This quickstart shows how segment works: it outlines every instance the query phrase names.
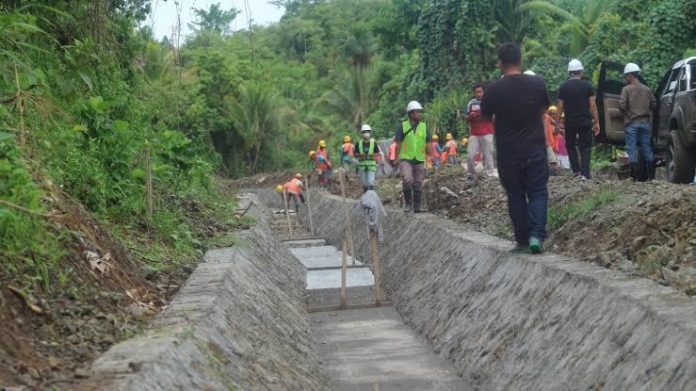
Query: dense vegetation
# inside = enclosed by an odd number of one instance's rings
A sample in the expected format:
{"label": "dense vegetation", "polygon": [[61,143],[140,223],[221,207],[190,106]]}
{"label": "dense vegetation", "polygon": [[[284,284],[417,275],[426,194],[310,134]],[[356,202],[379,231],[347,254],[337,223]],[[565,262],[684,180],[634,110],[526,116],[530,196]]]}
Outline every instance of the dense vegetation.
{"label": "dense vegetation", "polygon": [[[341,137],[368,121],[381,137],[390,135],[409,99],[425,102],[429,125],[438,131],[467,132],[462,113],[472,84],[497,78],[495,46],[509,39],[524,45],[526,66],[545,78],[553,95],[565,76],[565,65],[571,57],[580,57],[593,75],[602,60],[642,62],[649,85],[655,86],[666,68],[696,45],[696,0],[334,0],[287,0],[274,2],[286,10],[281,22],[230,33],[229,25],[240,12],[219,6],[196,11],[195,33],[178,47],[167,40],[156,40],[143,24],[151,6],[149,0],[69,0],[47,1],[13,0],[0,6],[0,199],[40,214],[48,209],[46,197],[58,189],[77,199],[127,239],[131,228],[144,228],[166,246],[192,252],[197,242],[181,213],[181,199],[194,198],[220,203],[211,185],[215,172],[234,177],[262,171],[304,165],[308,149],[323,137],[335,148]],[[0,269],[4,275],[24,275],[48,288],[50,269],[62,259],[61,243],[67,234],[37,215],[12,207],[0,206]],[[150,150],[156,212],[149,218],[145,194],[147,154]]]}

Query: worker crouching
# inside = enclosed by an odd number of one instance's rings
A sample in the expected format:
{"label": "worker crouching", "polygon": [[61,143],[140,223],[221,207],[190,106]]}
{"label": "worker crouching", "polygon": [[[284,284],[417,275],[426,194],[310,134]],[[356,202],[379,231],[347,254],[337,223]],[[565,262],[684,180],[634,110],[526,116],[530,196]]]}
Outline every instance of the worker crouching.
{"label": "worker crouching", "polygon": [[363,191],[372,190],[374,189],[376,170],[377,172],[377,163],[381,156],[381,152],[374,138],[371,137],[371,127],[365,123],[361,129],[361,140],[357,141],[354,147],[355,155],[357,159],[358,172],[362,185]]}

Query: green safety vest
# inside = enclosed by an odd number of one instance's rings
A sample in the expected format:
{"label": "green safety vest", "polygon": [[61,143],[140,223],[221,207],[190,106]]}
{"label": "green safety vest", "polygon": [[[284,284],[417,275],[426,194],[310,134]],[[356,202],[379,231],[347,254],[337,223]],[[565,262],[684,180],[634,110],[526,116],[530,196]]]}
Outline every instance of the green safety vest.
{"label": "green safety vest", "polygon": [[425,122],[420,122],[414,130],[409,120],[407,120],[401,125],[403,126],[404,138],[401,143],[400,152],[400,160],[414,160],[424,162],[425,160],[426,141],[427,133]]}
{"label": "green safety vest", "polygon": [[361,140],[357,143],[358,163],[358,167],[372,171],[376,171],[377,163],[374,159],[375,147],[375,141],[372,137],[369,141],[369,145],[366,157],[363,148],[363,140]]}

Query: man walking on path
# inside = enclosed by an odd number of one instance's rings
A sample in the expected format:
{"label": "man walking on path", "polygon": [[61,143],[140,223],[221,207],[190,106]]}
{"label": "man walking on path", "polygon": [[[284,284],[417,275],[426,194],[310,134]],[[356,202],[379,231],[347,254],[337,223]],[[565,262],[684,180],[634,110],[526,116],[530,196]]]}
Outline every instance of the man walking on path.
{"label": "man walking on path", "polygon": [[357,141],[354,146],[355,156],[358,161],[357,165],[358,173],[362,183],[363,192],[374,189],[375,178],[377,169],[377,162],[381,155],[381,151],[375,139],[371,137],[372,128],[367,124],[363,124],[361,130],[361,139]]}
{"label": "man walking on path", "polygon": [[397,159],[401,174],[404,197],[404,212],[408,214],[412,211],[416,213],[425,212],[422,208],[422,186],[425,175],[425,163],[426,155],[432,155],[431,146],[432,138],[421,118],[423,107],[416,101],[411,101],[407,106],[407,120],[398,125],[395,133]]}
{"label": "man walking on path", "polygon": [[495,124],[499,176],[508,198],[508,206],[517,245],[512,251],[518,253],[529,251],[536,254],[543,252],[543,242],[546,236],[548,197],[547,185],[549,176],[549,170],[546,151],[546,141],[542,116],[550,103],[545,83],[542,78],[522,74],[521,48],[511,42],[500,46],[498,50],[499,64],[505,76],[489,86],[481,102],[481,112],[483,116],[493,120]]}
{"label": "man walking on path", "polygon": [[591,150],[593,142],[593,135],[599,135],[599,118],[595,98],[595,93],[591,84],[587,81],[582,79],[584,72],[584,68],[580,60],[574,59],[569,62],[568,69],[570,79],[563,83],[559,89],[558,110],[555,120],[559,124],[559,116],[565,112],[565,128],[566,145],[568,150],[571,167],[574,174],[584,180],[590,179]]}
{"label": "man walking on path", "polygon": [[640,67],[634,63],[628,63],[624,69],[624,78],[627,84],[622,90],[619,106],[620,110],[624,116],[625,126],[625,139],[627,151],[629,158],[630,173],[633,180],[640,180],[639,175],[640,170],[638,156],[638,144],[644,157],[647,180],[653,180],[655,176],[654,155],[651,148],[651,130],[650,121],[651,115],[656,105],[655,97],[650,89],[639,81]]}
{"label": "man walking on path", "polygon": [[467,116],[470,126],[470,136],[468,140],[467,158],[468,176],[470,180],[476,180],[476,156],[480,153],[483,157],[485,177],[491,178],[494,174],[494,148],[493,144],[494,140],[494,128],[493,123],[490,118],[483,117],[481,114],[481,100],[484,95],[484,87],[481,83],[474,86],[474,98],[467,104]]}

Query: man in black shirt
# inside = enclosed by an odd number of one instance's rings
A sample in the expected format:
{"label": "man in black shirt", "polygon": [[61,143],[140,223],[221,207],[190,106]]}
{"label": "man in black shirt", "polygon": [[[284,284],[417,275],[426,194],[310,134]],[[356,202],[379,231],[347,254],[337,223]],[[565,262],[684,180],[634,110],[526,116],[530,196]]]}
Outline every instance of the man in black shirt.
{"label": "man in black shirt", "polygon": [[535,254],[543,252],[543,241],[546,236],[548,197],[547,185],[549,176],[546,148],[546,142],[542,114],[546,110],[550,103],[544,79],[535,76],[522,74],[521,52],[517,44],[507,43],[500,46],[498,53],[499,61],[504,77],[491,84],[481,102],[481,111],[483,116],[493,118],[495,122],[498,166],[500,180],[507,193],[509,212],[513,225],[517,245],[512,252],[524,252],[528,250]]}
{"label": "man in black shirt", "polygon": [[565,135],[571,168],[575,175],[586,181],[590,177],[591,148],[593,141],[593,132],[595,136],[599,134],[599,119],[596,105],[594,89],[588,81],[582,79],[584,70],[583,64],[579,60],[575,59],[570,61],[568,68],[570,79],[563,83],[559,90],[558,108],[556,122],[560,124],[558,116],[565,112]]}

